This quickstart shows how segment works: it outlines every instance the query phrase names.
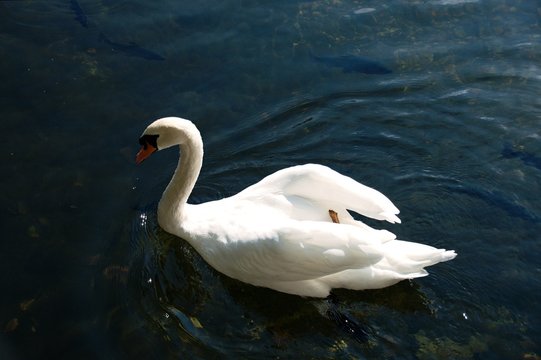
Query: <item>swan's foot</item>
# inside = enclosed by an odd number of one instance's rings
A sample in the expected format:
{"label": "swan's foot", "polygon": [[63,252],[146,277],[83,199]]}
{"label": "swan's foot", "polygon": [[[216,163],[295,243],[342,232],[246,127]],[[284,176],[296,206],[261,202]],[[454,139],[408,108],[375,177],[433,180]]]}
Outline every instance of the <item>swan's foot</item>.
{"label": "swan's foot", "polygon": [[328,307],[325,314],[332,321],[343,331],[344,331],[356,341],[362,344],[367,344],[370,339],[370,330],[365,324],[361,323],[356,319],[346,312],[341,311],[338,298],[332,293],[327,298],[327,303]]}
{"label": "swan's foot", "polygon": [[336,211],[330,209],[328,212],[329,212],[329,215],[333,223],[337,223],[339,224],[340,222],[338,218],[338,216],[337,212],[334,212]]}

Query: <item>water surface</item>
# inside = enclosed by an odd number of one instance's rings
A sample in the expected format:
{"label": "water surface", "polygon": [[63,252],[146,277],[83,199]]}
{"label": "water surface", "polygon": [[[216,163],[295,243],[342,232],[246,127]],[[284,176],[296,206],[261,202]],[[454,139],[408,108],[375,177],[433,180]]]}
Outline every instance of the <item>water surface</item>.
{"label": "water surface", "polygon": [[[540,357],[541,225],[541,147],[539,129],[541,114],[541,9],[537,1],[292,1],[258,2],[224,1],[176,2],[178,1],[0,1],[0,43],[2,143],[2,213],[0,325],[0,357],[5,358],[287,358],[524,359]],[[292,296],[240,283],[213,271],[186,242],[159,229],[155,215],[156,204],[178,159],[176,151],[162,152],[137,168],[134,164],[138,136],[151,120],[169,114],[193,119],[205,140],[205,165],[190,201],[203,202],[229,196],[282,167],[311,162],[323,163],[385,193],[401,210],[402,225],[376,224],[395,232],[399,238],[457,250],[456,260],[429,268],[430,276],[376,291],[335,291],[335,302]],[[335,59],[368,59],[391,72],[350,71]],[[345,315],[356,325],[348,328],[335,314]]]}

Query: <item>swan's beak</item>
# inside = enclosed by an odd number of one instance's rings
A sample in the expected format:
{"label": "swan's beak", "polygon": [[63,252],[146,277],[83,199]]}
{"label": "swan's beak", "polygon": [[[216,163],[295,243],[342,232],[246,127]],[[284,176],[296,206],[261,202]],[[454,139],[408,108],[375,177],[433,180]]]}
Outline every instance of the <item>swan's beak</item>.
{"label": "swan's beak", "polygon": [[156,148],[150,144],[149,145],[148,143],[141,147],[140,151],[137,153],[136,158],[136,163],[137,165],[144,161],[147,158],[158,149]]}

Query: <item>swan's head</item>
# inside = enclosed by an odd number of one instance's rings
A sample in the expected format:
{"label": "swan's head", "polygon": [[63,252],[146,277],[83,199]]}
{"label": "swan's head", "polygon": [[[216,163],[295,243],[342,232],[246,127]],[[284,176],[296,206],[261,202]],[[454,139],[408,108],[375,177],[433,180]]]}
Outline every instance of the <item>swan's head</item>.
{"label": "swan's head", "polygon": [[139,164],[155,152],[161,150],[177,145],[182,145],[188,143],[201,143],[201,137],[199,131],[191,121],[176,117],[169,117],[156,120],[147,127],[141,136],[139,140],[141,148],[136,157],[136,163]]}

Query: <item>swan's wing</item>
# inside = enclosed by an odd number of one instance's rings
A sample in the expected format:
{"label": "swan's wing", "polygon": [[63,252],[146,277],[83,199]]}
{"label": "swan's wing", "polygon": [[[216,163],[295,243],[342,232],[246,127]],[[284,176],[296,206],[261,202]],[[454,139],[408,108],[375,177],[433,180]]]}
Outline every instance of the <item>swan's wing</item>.
{"label": "swan's wing", "polygon": [[188,240],[205,259],[211,265],[219,271],[239,280],[258,285],[267,286],[262,282],[277,281],[290,281],[312,279],[328,275],[351,268],[363,268],[379,262],[383,256],[382,245],[394,239],[395,235],[388,231],[340,223],[336,224],[329,221],[297,220],[289,217],[286,210],[289,206],[286,195],[267,195],[258,200],[233,198],[196,205],[188,205],[182,224],[185,235],[179,234]]}
{"label": "swan's wing", "polygon": [[278,171],[238,194],[240,195],[245,192],[250,193],[264,192],[281,193],[287,196],[299,196],[321,204],[333,204],[340,207],[351,210],[368,217],[380,220],[386,220],[392,223],[401,223],[397,215],[400,211],[385,195],[374,189],[364,185],[325,166],[314,164],[307,164],[288,168]]}
{"label": "swan's wing", "polygon": [[332,274],[352,268],[356,269],[367,267],[382,260],[381,243],[380,239],[372,239],[370,231],[366,231],[355,226],[322,222],[302,221],[283,226],[275,232],[267,232],[265,237],[258,234],[244,234],[237,233],[236,239],[228,242],[226,246],[222,247],[223,253],[215,255],[212,260],[220,262],[213,265],[221,271],[234,278],[257,285],[264,285],[270,281],[293,281],[313,279]]}

